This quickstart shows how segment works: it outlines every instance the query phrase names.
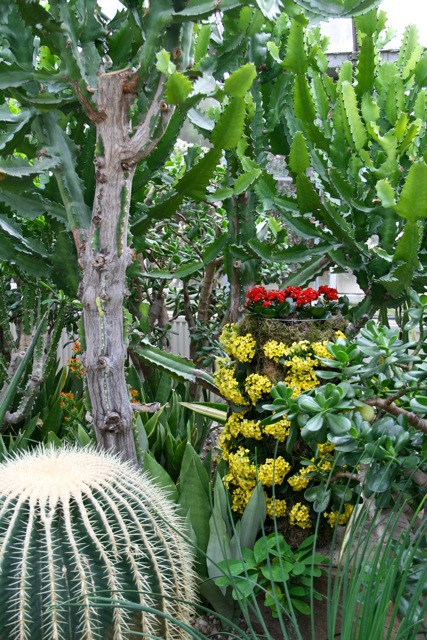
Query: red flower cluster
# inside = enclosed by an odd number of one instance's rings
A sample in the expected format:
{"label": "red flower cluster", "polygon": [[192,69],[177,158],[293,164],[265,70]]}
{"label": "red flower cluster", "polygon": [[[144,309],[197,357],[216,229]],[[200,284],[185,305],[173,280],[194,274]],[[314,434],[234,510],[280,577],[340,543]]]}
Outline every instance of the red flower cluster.
{"label": "red flower cluster", "polygon": [[323,294],[328,300],[338,300],[338,293],[336,289],[334,288],[329,287],[325,285],[321,285],[318,290],[319,294]]}
{"label": "red flower cluster", "polygon": [[301,289],[299,286],[294,287],[290,286],[284,290],[285,297],[292,298],[296,304],[297,307],[302,306],[318,299],[319,295],[319,292],[312,288]]}
{"label": "red flower cluster", "polygon": [[284,289],[267,290],[264,286],[255,286],[247,292],[247,300],[246,307],[250,313],[269,318],[288,319],[326,319],[333,314],[342,313],[348,306],[348,299],[344,296],[339,298],[337,290],[323,284],[317,289],[310,287],[304,289],[298,286],[289,286]]}
{"label": "red flower cluster", "polygon": [[303,289],[298,286],[289,286],[282,290],[272,290],[268,291],[265,287],[261,286],[254,287],[247,292],[247,301],[246,306],[250,308],[253,304],[260,303],[265,307],[271,306],[274,302],[281,304],[288,298],[292,299],[298,307],[305,305],[317,300],[322,295],[329,301],[338,300],[338,294],[336,289],[323,285],[316,290],[310,287]]}
{"label": "red flower cluster", "polygon": [[264,286],[256,286],[247,292],[247,306],[249,307],[251,304],[261,302],[263,307],[267,307],[271,306],[275,302],[281,304],[285,301],[286,297],[286,292],[282,290],[271,290],[267,291]]}

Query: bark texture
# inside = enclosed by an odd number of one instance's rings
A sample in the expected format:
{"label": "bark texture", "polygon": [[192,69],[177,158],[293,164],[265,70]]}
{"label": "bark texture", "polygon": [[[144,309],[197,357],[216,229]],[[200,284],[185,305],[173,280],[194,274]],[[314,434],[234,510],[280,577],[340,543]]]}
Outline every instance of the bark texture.
{"label": "bark texture", "polygon": [[93,117],[97,130],[97,139],[95,165],[96,175],[96,186],[91,225],[80,253],[80,262],[83,272],[80,295],[83,306],[85,338],[85,352],[83,357],[94,428],[98,445],[102,448],[120,454],[122,458],[138,464],[132,426],[133,414],[125,378],[126,343],[124,339],[123,304],[126,293],[126,269],[132,261],[132,253],[128,245],[128,225],[131,190],[136,163],[150,151],[157,141],[152,134],[153,123],[162,109],[158,103],[161,86],[141,125],[132,137],[129,107],[135,98],[136,86],[128,69],[99,76],[97,93],[95,97],[98,113]]}

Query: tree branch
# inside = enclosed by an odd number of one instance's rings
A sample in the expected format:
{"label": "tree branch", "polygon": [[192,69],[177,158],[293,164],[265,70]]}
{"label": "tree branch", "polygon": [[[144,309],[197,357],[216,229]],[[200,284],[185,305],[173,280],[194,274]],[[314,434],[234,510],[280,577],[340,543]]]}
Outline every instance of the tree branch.
{"label": "tree branch", "polygon": [[[160,80],[153,99],[148,109],[144,119],[139,125],[134,135],[129,139],[129,143],[123,151],[123,162],[136,163],[150,154],[162,137],[169,121],[173,113],[173,108],[166,104],[165,100],[160,100],[166,79],[163,75]],[[153,137],[154,128],[152,123],[153,119],[157,121],[160,115],[161,121],[161,131],[160,135]]]}
{"label": "tree branch", "polygon": [[423,433],[427,433],[427,420],[421,418],[416,414],[398,406],[388,398],[384,399],[378,398],[364,400],[367,405],[373,406],[383,410],[388,413],[396,417],[403,415],[407,418],[409,424],[418,430],[422,431]]}
{"label": "tree branch", "polygon": [[103,111],[97,111],[91,104],[87,98],[82,91],[77,81],[72,81],[72,84],[77,96],[85,111],[88,116],[93,123],[96,124],[104,120],[108,115]]}

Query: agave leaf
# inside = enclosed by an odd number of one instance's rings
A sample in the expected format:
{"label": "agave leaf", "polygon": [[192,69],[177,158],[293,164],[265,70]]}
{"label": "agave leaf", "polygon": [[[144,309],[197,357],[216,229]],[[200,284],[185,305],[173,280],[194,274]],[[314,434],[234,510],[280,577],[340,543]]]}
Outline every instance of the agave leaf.
{"label": "agave leaf", "polygon": [[149,365],[159,369],[172,377],[181,381],[198,382],[202,385],[206,385],[214,390],[216,389],[212,376],[207,372],[196,368],[192,362],[179,356],[167,353],[151,345],[147,342],[143,342],[141,346],[135,353],[140,360]]}

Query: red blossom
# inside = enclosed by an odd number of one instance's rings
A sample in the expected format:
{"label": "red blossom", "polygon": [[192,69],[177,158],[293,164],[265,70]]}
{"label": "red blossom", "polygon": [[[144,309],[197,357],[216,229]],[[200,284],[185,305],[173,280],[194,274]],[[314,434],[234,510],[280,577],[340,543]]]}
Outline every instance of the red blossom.
{"label": "red blossom", "polygon": [[338,300],[338,293],[336,289],[334,288],[329,287],[325,285],[323,285],[318,288],[319,294],[323,294],[328,300]]}
{"label": "red blossom", "polygon": [[278,289],[268,290],[262,286],[255,286],[247,292],[247,298],[246,307],[256,312],[259,309],[271,307],[272,310],[276,309],[279,314],[283,313],[283,306],[287,299],[293,300],[295,308],[309,307],[311,303],[319,299],[327,307],[327,301],[335,301],[339,300],[338,293],[336,289],[323,285],[316,289],[309,287],[303,289],[298,286],[288,286],[284,289]]}

